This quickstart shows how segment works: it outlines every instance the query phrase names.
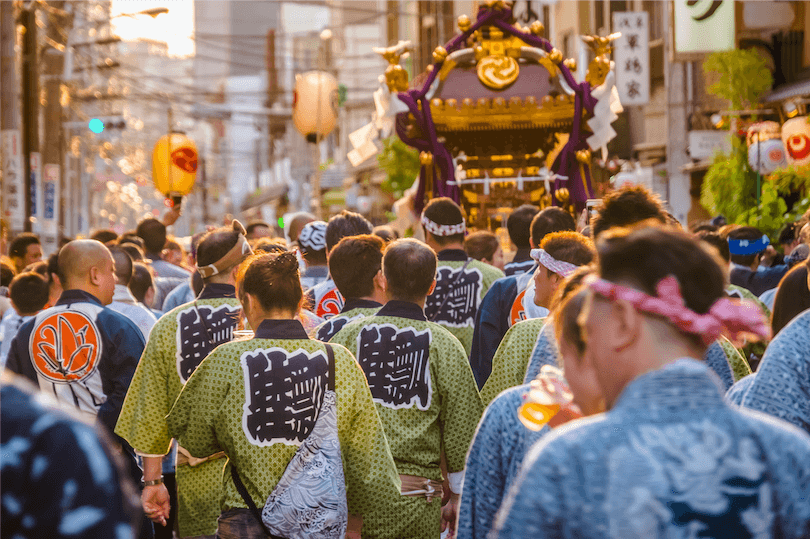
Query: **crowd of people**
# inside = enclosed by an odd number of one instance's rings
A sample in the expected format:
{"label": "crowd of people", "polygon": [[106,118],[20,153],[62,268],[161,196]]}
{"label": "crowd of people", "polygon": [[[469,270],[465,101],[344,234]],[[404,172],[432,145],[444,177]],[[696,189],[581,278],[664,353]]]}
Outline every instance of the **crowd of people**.
{"label": "crowd of people", "polygon": [[810,215],[784,229],[775,247],[758,228],[706,221],[684,230],[650,191],[626,186],[607,195],[593,217],[525,205],[513,210],[506,224],[510,242],[486,230],[469,231],[461,207],[448,198],[433,198],[419,215],[420,239],[405,238],[348,210],[321,221],[306,213],[293,214],[282,231],[263,222],[233,222],[184,239],[166,235],[178,213],[144,220],[124,235],[107,229],[66,243],[46,260],[38,236],[26,232],[0,245],[0,304],[2,537],[283,538],[765,537],[810,538]]}

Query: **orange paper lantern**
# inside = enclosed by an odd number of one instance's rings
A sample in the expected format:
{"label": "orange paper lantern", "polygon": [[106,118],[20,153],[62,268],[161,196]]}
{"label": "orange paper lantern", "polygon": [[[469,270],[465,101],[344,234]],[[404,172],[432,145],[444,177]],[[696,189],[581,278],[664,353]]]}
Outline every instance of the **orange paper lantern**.
{"label": "orange paper lantern", "polygon": [[153,151],[152,160],[153,182],[158,191],[168,197],[177,196],[185,196],[191,191],[195,183],[198,160],[198,153],[195,143],[181,132],[162,136],[156,144]]}

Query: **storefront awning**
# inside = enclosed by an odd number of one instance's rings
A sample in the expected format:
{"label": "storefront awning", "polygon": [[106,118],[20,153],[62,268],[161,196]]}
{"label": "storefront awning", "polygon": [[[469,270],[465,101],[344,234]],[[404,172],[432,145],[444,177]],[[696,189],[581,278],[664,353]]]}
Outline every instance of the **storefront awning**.
{"label": "storefront awning", "polygon": [[288,191],[288,186],[285,184],[274,184],[274,185],[263,187],[247,195],[241,205],[241,211],[247,211],[253,208],[257,208],[263,205],[274,201],[286,195]]}
{"label": "storefront awning", "polygon": [[761,99],[765,103],[773,103],[796,97],[801,97],[810,95],[810,79],[782,85]]}

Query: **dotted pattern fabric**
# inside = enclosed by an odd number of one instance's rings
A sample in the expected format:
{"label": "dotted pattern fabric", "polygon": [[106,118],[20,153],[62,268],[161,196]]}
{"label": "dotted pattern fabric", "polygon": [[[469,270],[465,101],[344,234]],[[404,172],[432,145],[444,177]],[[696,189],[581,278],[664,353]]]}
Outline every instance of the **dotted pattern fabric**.
{"label": "dotted pattern fabric", "polygon": [[[492,266],[476,260],[471,260],[468,264],[465,272],[471,269],[476,269],[480,271],[482,275],[481,289],[475,305],[475,312],[477,312],[482,300],[494,281],[504,276],[503,272]],[[443,326],[459,340],[463,346],[467,357],[470,356],[474,331],[474,323],[472,320],[467,326],[461,327],[457,327]],[[437,275],[441,267],[448,267],[455,270],[464,266],[464,261],[438,261]]]}
{"label": "dotted pattern fabric", "polygon": [[[423,412],[415,407],[394,409],[376,403],[378,414],[382,420],[399,474],[419,476],[438,481],[442,480],[440,464],[442,450],[444,450],[449,472],[454,473],[464,470],[466,455],[484,409],[467,359],[460,342],[448,331],[437,324],[398,317],[372,316],[348,325],[332,338],[332,342],[342,344],[356,354],[358,347],[358,336],[364,327],[371,324],[390,324],[400,328],[412,328],[419,332],[430,329],[429,366],[432,397],[430,407]],[[425,498],[402,497],[395,511],[389,509],[370,515],[369,522],[393,532],[395,537],[417,537],[436,538],[440,529],[440,501],[435,499],[429,504]],[[364,521],[364,538],[366,526]]]}
{"label": "dotted pattern fabric", "polygon": [[[770,321],[772,313],[768,306],[755,295],[746,288],[735,285],[729,285],[725,292],[732,298],[737,296],[755,303],[762,311],[765,320]],[[767,339],[759,341],[747,343],[737,349],[742,357],[747,360],[752,354],[759,358],[763,356],[769,342]]]}
{"label": "dotted pattern fabric", "polygon": [[481,390],[481,397],[486,407],[500,393],[506,389],[523,384],[532,353],[538,341],[538,337],[545,323],[546,318],[524,320],[512,326],[506,333],[493,358],[492,365],[492,372]]}
{"label": "dotted pattern fabric", "polygon": [[523,383],[528,384],[540,374],[540,371],[544,365],[549,365],[563,368],[562,359],[560,355],[554,331],[552,318],[548,318],[547,323],[541,331],[527,367]]}
{"label": "dotted pattern fabric", "polygon": [[[172,437],[169,433],[166,418],[183,386],[177,367],[177,337],[178,329],[177,314],[194,304],[189,303],[174,309],[160,318],[152,330],[142,357],[129,388],[115,432],[130,443],[137,452],[149,455],[165,455],[169,450]],[[178,466],[177,475],[178,503],[178,527],[182,537],[215,534],[217,525],[216,520],[220,512],[220,500],[222,492],[222,470],[224,458],[192,467]],[[198,300],[198,305],[215,308],[224,305],[237,307],[241,304],[234,298],[213,298]]]}
{"label": "dotted pattern fabric", "polygon": [[721,337],[716,342],[721,347],[732,370],[735,382],[751,374],[752,372],[748,362],[727,338]]}
{"label": "dotted pattern fabric", "polygon": [[[276,347],[292,352],[301,349],[308,353],[325,352],[324,344],[318,341],[299,339],[253,339],[231,342],[220,346],[203,361],[185,385],[167,419],[169,431],[193,456],[202,457],[223,450],[229,459],[219,478],[224,490],[220,511],[246,507],[231,478],[229,465],[235,465],[249,494],[258,507],[262,507],[283,474],[298,447],[281,443],[261,446],[251,444],[243,429],[243,411],[246,401],[244,375],[240,362],[243,353]],[[362,372],[350,353],[342,346],[334,346],[336,373],[337,419],[347,490],[347,500],[350,514],[366,515],[376,510],[384,511],[396,506],[400,497],[400,482],[383,429]],[[364,522],[363,531],[365,537],[386,537],[384,531]]]}

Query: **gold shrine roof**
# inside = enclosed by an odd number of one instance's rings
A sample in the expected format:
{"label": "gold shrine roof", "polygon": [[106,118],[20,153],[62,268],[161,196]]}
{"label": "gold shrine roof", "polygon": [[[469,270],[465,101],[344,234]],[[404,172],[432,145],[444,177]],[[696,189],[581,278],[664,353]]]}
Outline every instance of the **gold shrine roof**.
{"label": "gold shrine roof", "polygon": [[431,113],[437,131],[482,131],[541,128],[566,130],[572,125],[574,113],[574,94],[563,82],[554,60],[561,60],[561,55],[555,49],[550,56],[540,49],[527,46],[513,37],[509,47],[494,47],[490,41],[490,48],[462,49],[448,56],[437,77],[437,85],[431,97]]}

